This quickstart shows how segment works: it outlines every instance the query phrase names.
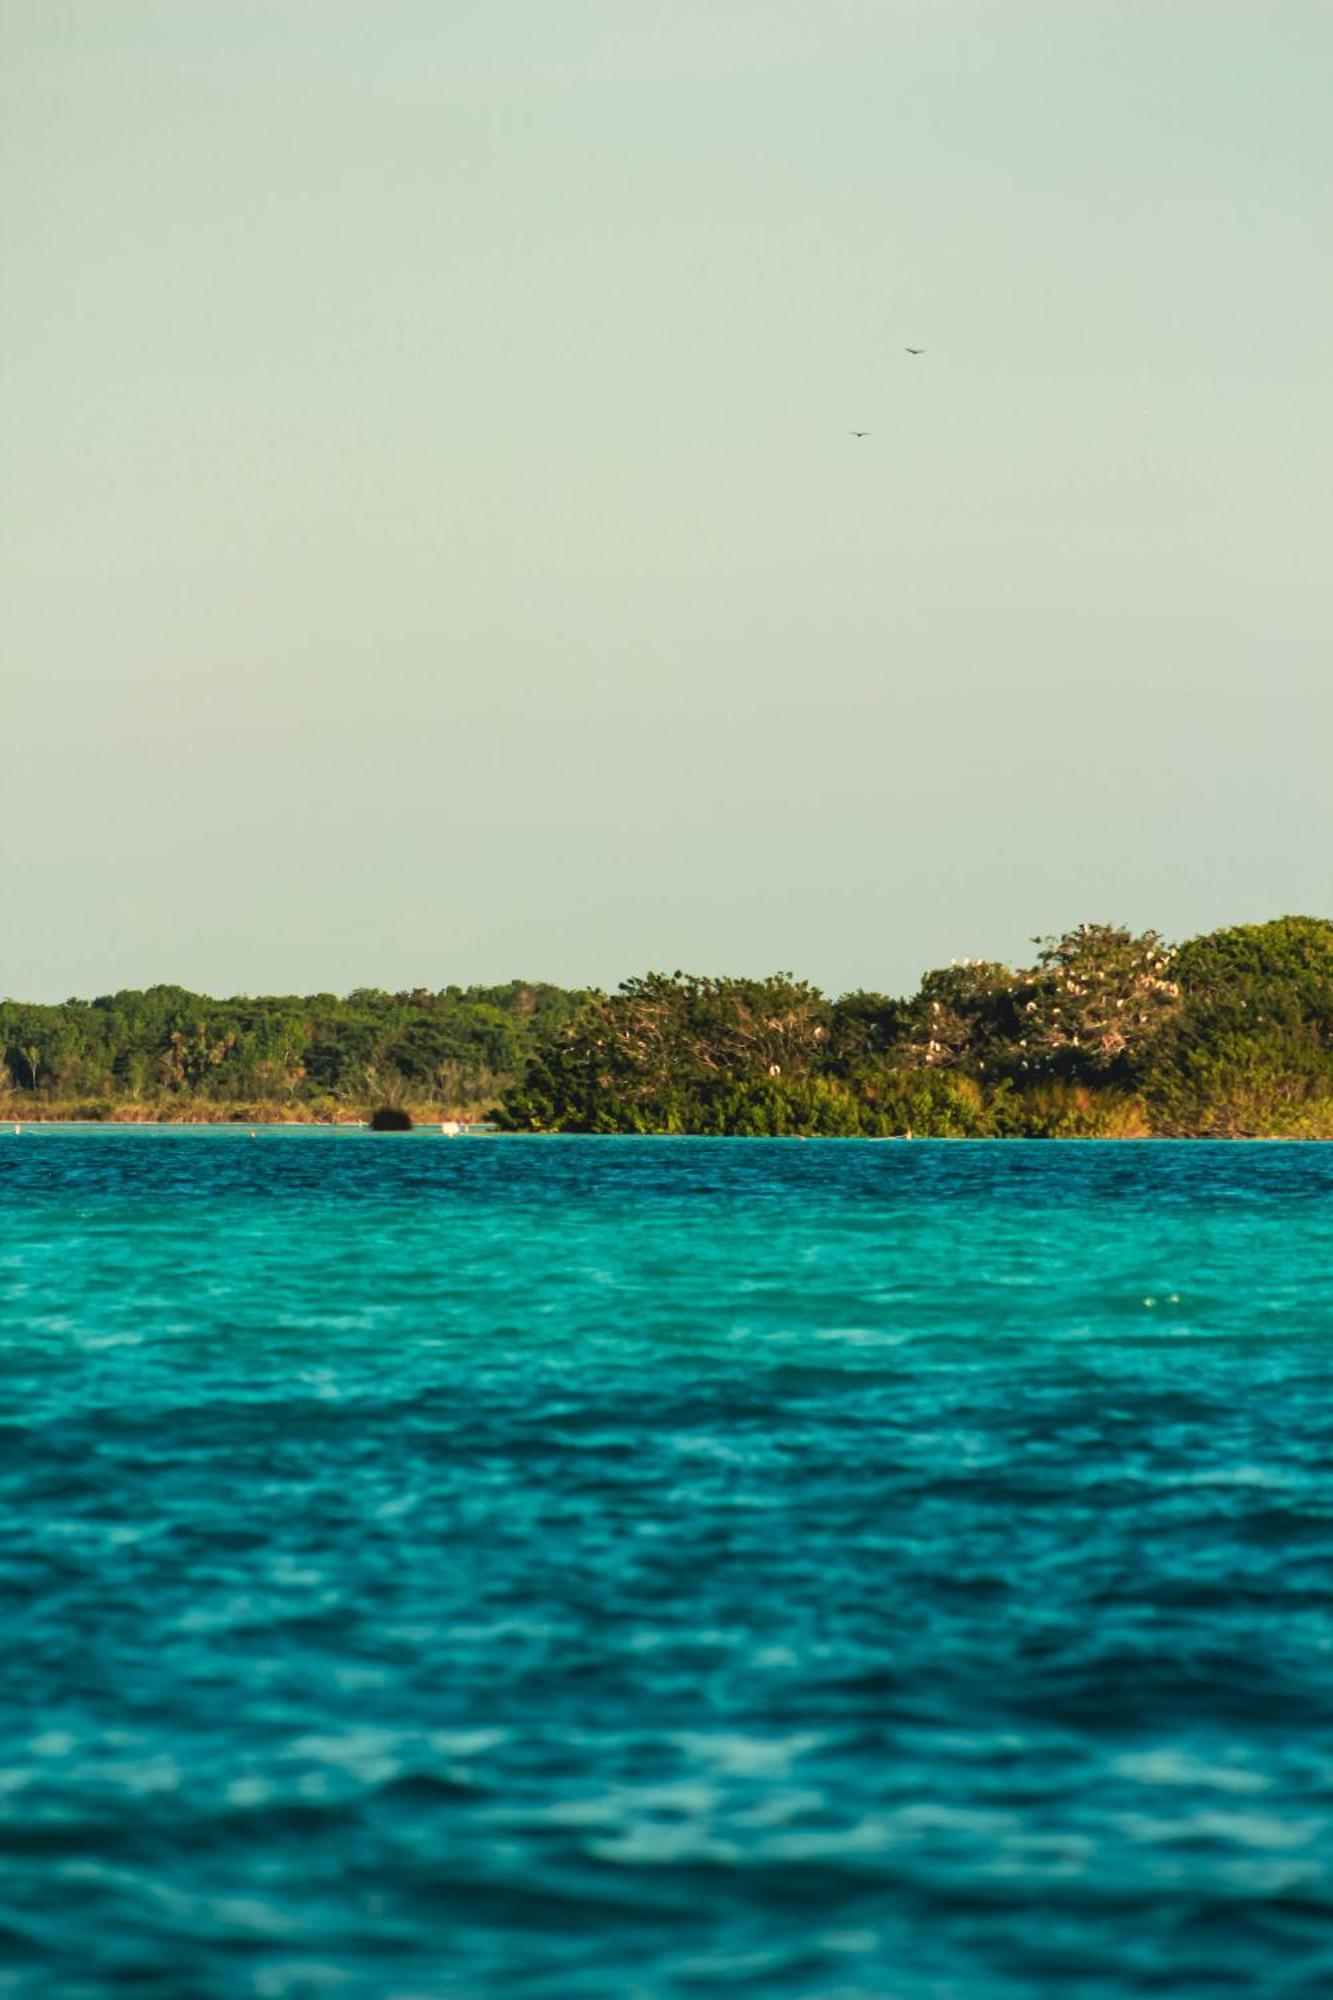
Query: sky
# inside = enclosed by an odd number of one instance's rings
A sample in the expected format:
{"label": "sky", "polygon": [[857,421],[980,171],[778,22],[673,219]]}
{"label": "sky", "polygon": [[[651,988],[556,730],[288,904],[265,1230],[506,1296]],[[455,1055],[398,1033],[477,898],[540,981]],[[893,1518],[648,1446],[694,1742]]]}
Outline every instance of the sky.
{"label": "sky", "polygon": [[968,955],[1030,963],[1032,938],[1090,919],[1186,934],[1286,913],[1333,914],[1333,418],[1330,401],[1333,8],[1323,0],[272,0],[0,0],[0,992],[37,1001],[168,981],[222,994],[541,979],[610,985],[643,969],[799,973],[830,989],[910,990],[924,968]]}

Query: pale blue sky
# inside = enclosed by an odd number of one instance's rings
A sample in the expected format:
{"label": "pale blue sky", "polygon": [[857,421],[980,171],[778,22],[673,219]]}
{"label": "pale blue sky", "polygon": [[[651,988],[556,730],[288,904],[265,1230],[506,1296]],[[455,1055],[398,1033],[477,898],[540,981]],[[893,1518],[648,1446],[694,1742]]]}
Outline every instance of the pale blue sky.
{"label": "pale blue sky", "polygon": [[644,967],[801,972],[828,986],[910,987],[924,966],[971,953],[1021,959],[1031,933],[1098,917],[1186,932],[1290,911],[1333,911],[1330,404],[1333,7],[1315,0],[331,0],[0,0],[3,124],[2,479],[4,991],[38,999],[171,979],[219,992],[536,977],[608,983]]}

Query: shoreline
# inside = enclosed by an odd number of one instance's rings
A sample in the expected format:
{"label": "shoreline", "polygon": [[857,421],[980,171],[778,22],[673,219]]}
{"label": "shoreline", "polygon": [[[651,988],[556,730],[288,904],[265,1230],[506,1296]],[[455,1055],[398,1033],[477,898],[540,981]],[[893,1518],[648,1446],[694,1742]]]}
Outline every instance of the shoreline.
{"label": "shoreline", "polygon": [[[362,1116],[350,1111],[345,1115],[330,1116],[267,1105],[220,1107],[216,1115],[200,1115],[199,1105],[192,1105],[188,1115],[157,1115],[134,1107],[108,1105],[105,1109],[76,1105],[31,1111],[10,1104],[0,1109],[0,1126],[77,1125],[92,1128],[102,1126],[167,1127],[189,1126],[208,1127],[242,1126],[339,1128],[368,1128],[373,1107],[368,1107]],[[457,1110],[430,1108],[411,1112],[415,1127],[428,1129],[449,1121],[474,1128],[486,1120]]]}
{"label": "shoreline", "polygon": [[[419,1120],[407,1131],[376,1132],[368,1119],[262,1118],[170,1119],[41,1117],[0,1119],[0,1138],[39,1128],[88,1133],[104,1130],[181,1131],[293,1132],[297,1131],[364,1132],[377,1138],[448,1137],[481,1137],[536,1140],[663,1141],[721,1144],[819,1143],[825,1145],[926,1145],[993,1146],[1066,1144],[1132,1146],[1177,1145],[1331,1145],[1333,1137],[1276,1132],[1217,1133],[951,1134],[910,1133],[888,1134],[709,1134],[669,1132],[584,1132],[564,1130],[512,1130],[482,1121]],[[454,1123],[454,1131],[441,1130],[446,1123]]]}

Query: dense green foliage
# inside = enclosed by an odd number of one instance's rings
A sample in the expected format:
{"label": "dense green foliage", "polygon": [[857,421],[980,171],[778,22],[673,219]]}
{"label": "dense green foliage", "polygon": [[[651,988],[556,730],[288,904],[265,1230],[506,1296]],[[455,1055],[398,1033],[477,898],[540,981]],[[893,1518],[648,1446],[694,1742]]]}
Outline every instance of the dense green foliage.
{"label": "dense green foliage", "polygon": [[1289,917],[1267,925],[1220,931],[1172,951],[1157,935],[1092,924],[1044,942],[1027,970],[971,961],[930,972],[908,1001],[860,991],[834,1001],[783,974],[765,982],[655,975],[629,981],[614,995],[591,994],[579,1012],[536,1048],[520,1084],[505,1095],[500,1116],[512,1129],[720,1134],[1131,1136],[1166,1134],[1333,1136],[1333,922]]}
{"label": "dense green foliage", "polygon": [[516,982],[506,987],[215,1001],[170,986],[48,1007],[0,1002],[0,1044],[11,1115],[352,1117],[385,1102],[449,1115],[489,1110],[509,1129],[622,1133],[1004,1136],[1276,1135],[1333,1137],[1333,921],[1287,918],[1215,932],[1172,950],[1156,935],[1091,924],[1038,944],[1028,969],[971,960],[928,972],[910,999],[859,991],[834,1000],[784,973],[762,981],[649,973],[608,994]]}
{"label": "dense green foliage", "polygon": [[281,1115],[358,1115],[370,1103],[407,1101],[452,1109],[485,1106],[511,1080],[534,1048],[574,1015],[583,996],[547,985],[517,982],[501,987],[391,993],[363,988],[342,999],[331,995],[215,1000],[167,985],[50,1007],[0,1002],[0,1048],[17,1116],[53,1105],[114,1105],[118,1114],[225,1116],[228,1107],[246,1106]]}

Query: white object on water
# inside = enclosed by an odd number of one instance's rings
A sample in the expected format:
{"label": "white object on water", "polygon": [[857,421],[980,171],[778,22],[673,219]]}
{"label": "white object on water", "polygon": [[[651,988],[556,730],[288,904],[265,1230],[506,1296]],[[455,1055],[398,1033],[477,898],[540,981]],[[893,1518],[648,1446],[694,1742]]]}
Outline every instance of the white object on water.
{"label": "white object on water", "polygon": [[448,1119],[441,1122],[442,1135],[448,1137],[454,1137],[462,1135],[465,1130],[464,1125],[459,1121]]}

